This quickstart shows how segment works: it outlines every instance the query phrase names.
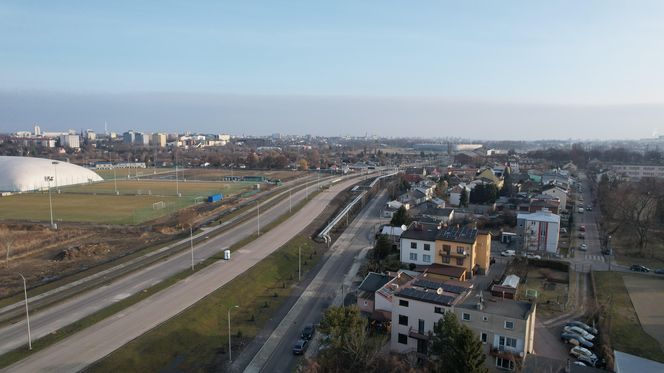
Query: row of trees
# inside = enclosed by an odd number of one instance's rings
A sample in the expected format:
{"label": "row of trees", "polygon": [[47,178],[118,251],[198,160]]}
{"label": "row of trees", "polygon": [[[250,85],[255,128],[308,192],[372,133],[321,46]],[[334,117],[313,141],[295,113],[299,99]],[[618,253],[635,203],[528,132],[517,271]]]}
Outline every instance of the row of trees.
{"label": "row of trees", "polygon": [[425,363],[404,356],[386,355],[380,353],[388,338],[382,335],[372,335],[368,329],[367,321],[356,306],[349,307],[331,307],[326,311],[319,328],[320,332],[327,336],[322,342],[324,349],[315,360],[309,361],[306,370],[310,372],[322,373],[329,372],[406,372],[488,373],[485,363],[485,356],[482,343],[473,331],[460,323],[454,313],[448,311],[434,326],[427,349],[429,361]]}
{"label": "row of trees", "polygon": [[595,159],[605,162],[614,162],[638,164],[664,164],[664,157],[660,151],[656,150],[650,150],[643,153],[629,150],[622,147],[614,147],[606,149],[595,148],[591,149],[587,149],[581,144],[574,144],[568,149],[552,148],[541,150],[532,151],[528,153],[529,157],[549,160],[561,164],[571,161],[580,166],[585,166],[588,161]]}

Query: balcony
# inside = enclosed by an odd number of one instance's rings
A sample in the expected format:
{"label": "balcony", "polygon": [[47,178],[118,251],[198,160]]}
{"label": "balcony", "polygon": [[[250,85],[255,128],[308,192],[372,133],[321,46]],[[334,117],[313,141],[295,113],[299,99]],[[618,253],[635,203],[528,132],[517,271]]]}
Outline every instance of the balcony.
{"label": "balcony", "polygon": [[497,345],[491,345],[489,351],[490,355],[494,357],[516,361],[522,359],[523,353],[518,351],[514,348],[505,346]]}
{"label": "balcony", "polygon": [[451,251],[449,252],[441,249],[439,253],[440,256],[445,257],[451,257],[458,258],[467,257],[471,254],[467,250],[462,253],[459,253],[455,251]]}
{"label": "balcony", "polygon": [[409,327],[409,337],[416,339],[427,341],[430,339],[429,335],[424,332],[425,331],[415,329],[411,327],[410,329]]}

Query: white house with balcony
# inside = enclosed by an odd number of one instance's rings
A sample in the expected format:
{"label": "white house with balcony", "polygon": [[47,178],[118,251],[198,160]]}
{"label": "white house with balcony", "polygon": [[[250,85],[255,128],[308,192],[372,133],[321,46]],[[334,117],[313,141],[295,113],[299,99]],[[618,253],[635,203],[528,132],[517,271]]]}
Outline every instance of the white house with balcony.
{"label": "white house with balcony", "polygon": [[553,213],[544,208],[543,210],[532,213],[521,213],[517,215],[517,234],[522,244],[523,249],[531,251],[545,251],[551,253],[556,253],[558,247],[560,224],[560,216]]}

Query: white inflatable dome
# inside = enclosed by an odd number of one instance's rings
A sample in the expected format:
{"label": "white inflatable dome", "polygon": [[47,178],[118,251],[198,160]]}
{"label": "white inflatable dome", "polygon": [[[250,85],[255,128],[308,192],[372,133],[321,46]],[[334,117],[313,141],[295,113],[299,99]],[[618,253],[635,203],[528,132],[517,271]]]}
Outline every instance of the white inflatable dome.
{"label": "white inflatable dome", "polygon": [[0,192],[18,192],[48,189],[49,183],[44,177],[53,177],[53,181],[51,181],[51,187],[88,183],[103,180],[100,176],[94,172],[83,167],[61,161],[55,161],[50,159],[14,156],[0,156]]}

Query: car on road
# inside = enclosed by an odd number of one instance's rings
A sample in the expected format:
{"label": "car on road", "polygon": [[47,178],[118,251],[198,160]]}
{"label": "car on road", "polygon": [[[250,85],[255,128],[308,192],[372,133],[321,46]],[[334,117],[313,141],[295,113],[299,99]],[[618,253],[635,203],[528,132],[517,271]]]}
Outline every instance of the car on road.
{"label": "car on road", "polygon": [[596,335],[598,334],[598,330],[595,328],[587,324],[580,321],[570,321],[565,324],[565,326],[569,326],[571,327],[573,326],[581,328],[587,332]]}
{"label": "car on road", "polygon": [[608,256],[612,255],[612,250],[607,248],[607,249],[602,250],[602,254],[606,255],[610,255]]}
{"label": "car on road", "polygon": [[653,272],[656,274],[664,274],[664,268],[660,268],[658,269],[657,269]]}
{"label": "car on road", "polygon": [[510,257],[515,256],[516,254],[515,250],[505,250],[500,253],[501,256]]}
{"label": "car on road", "polygon": [[589,333],[585,330],[584,329],[577,326],[564,326],[563,330],[568,333],[573,333],[577,334],[581,336],[585,339],[589,341],[593,341],[595,338],[594,334]]}
{"label": "car on road", "polygon": [[583,251],[587,251],[587,244],[584,243],[580,245],[578,249],[578,250]]}
{"label": "car on road", "polygon": [[308,341],[303,339],[299,339],[294,345],[292,351],[294,355],[303,355],[306,350],[308,346]]}
{"label": "car on road", "polygon": [[642,272],[648,272],[651,270],[643,265],[633,264],[630,268],[631,271]]}
{"label": "car on road", "polygon": [[584,225],[582,225],[579,227],[579,231],[584,232],[586,231],[586,226]]}
{"label": "car on road", "polygon": [[591,210],[592,212],[592,207],[586,207],[586,211],[590,212]]}
{"label": "car on road", "polygon": [[305,340],[310,341],[313,337],[315,333],[315,325],[311,324],[304,327],[301,333],[301,338]]}
{"label": "car on road", "polygon": [[576,346],[570,350],[570,355],[571,355],[584,362],[585,363],[586,358],[587,359],[592,362],[593,366],[597,360],[597,356],[594,353],[584,347]]}
{"label": "car on road", "polygon": [[566,342],[572,344],[576,346],[582,346],[580,347],[590,348],[595,347],[593,343],[587,340],[580,335],[576,334],[577,333],[562,332],[561,335],[561,339]]}
{"label": "car on road", "polygon": [[585,239],[585,234],[581,233],[578,235],[579,240],[580,239]]}
{"label": "car on road", "polygon": [[541,259],[541,256],[536,254],[528,253],[526,254],[526,258],[531,259],[539,259],[537,260]]}
{"label": "car on road", "polygon": [[567,233],[567,229],[565,228],[560,228],[560,233]]}

